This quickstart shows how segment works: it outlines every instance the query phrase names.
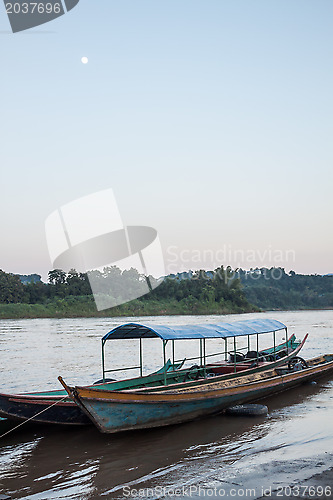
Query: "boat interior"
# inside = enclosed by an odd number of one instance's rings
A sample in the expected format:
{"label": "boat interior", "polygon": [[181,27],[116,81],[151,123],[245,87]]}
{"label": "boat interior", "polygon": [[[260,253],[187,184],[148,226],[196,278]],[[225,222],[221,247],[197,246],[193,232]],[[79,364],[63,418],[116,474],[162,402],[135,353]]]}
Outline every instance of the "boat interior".
{"label": "boat interior", "polygon": [[242,385],[272,378],[274,377],[286,375],[294,372],[308,369],[327,364],[333,361],[333,354],[325,354],[305,361],[303,358],[297,357],[291,358],[288,364],[266,370],[253,372],[246,374],[237,376],[236,379],[221,377],[212,377],[208,375],[197,380],[196,383],[189,383],[173,384],[171,388],[166,388],[165,385],[152,388],[139,388],[133,392],[157,392],[164,391],[167,393],[172,393],[172,391],[179,393],[186,391],[191,387],[195,391],[199,391],[203,387],[207,390],[211,388],[217,388],[217,383],[219,388]]}

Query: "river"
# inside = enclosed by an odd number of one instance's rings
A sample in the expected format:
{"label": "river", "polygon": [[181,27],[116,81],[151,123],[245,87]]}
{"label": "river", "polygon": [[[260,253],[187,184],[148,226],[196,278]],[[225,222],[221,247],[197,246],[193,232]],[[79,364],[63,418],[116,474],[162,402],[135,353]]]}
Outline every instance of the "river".
{"label": "river", "polygon": [[[269,410],[268,416],[251,418],[220,415],[166,428],[111,435],[100,434],[94,427],[68,428],[23,426],[0,440],[0,492],[13,498],[40,499],[167,498],[260,498],[264,496],[272,498],[329,498],[332,485],[333,451],[333,381],[324,379],[315,384],[309,384],[265,400]],[[288,326],[288,334],[295,333],[299,339],[309,332],[309,338],[301,354],[304,358],[333,352],[333,311],[295,311],[223,316],[179,316],[169,317],[8,320],[0,320],[1,392],[15,393],[35,390],[59,388],[57,378],[60,374],[68,383],[82,385],[93,382],[101,377],[100,338],[115,326],[130,321],[172,325],[179,324],[210,323],[264,317],[280,320]],[[137,363],[138,352],[135,342],[113,341],[107,352],[107,365],[115,367]],[[161,342],[157,340],[148,340],[144,347],[144,368],[147,373],[161,366]],[[196,355],[198,345],[191,341],[177,347],[177,357]],[[271,338],[262,342],[273,343]]]}

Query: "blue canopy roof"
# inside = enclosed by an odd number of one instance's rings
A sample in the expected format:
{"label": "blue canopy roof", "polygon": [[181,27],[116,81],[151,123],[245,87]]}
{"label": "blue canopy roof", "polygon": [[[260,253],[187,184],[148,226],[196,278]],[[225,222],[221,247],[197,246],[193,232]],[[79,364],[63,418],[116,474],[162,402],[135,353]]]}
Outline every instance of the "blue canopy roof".
{"label": "blue canopy roof", "polygon": [[103,337],[103,341],[115,339],[131,339],[159,337],[164,340],[189,339],[218,338],[224,338],[266,333],[286,329],[285,325],[277,320],[267,319],[258,319],[256,320],[247,320],[230,323],[190,325],[169,326],[157,325],[145,325],[134,323],[130,323],[119,326],[112,330]]}

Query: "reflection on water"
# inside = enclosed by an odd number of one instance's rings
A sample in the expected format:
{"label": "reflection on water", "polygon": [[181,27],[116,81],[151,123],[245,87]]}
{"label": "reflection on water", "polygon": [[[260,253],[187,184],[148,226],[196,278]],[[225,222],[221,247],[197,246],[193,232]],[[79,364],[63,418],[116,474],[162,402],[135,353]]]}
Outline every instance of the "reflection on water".
{"label": "reflection on water", "polygon": [[[23,427],[2,439],[0,466],[1,490],[15,498],[40,499],[63,499],[125,498],[123,488],[153,488],[157,486],[166,488],[195,487],[210,488],[255,487],[259,493],[262,487],[298,483],[333,466],[333,381],[323,380],[314,385],[306,385],[265,400],[269,408],[269,416],[250,418],[221,415],[171,427],[112,435],[102,435],[93,426],[84,428]],[[99,379],[100,338],[115,325],[127,320],[86,319],[82,320],[42,320],[0,321],[0,353],[4,366],[2,391],[19,391],[51,387],[57,388],[56,376],[60,373],[71,382],[91,382],[94,377]],[[309,344],[303,350],[303,357],[310,357],[323,352],[332,352],[333,316],[332,311],[264,313],[285,322],[298,337],[310,332]],[[173,324],[222,321],[219,317],[149,318],[149,322]],[[146,349],[147,369],[160,363],[161,346],[155,343]],[[259,315],[245,315],[249,318]]]}

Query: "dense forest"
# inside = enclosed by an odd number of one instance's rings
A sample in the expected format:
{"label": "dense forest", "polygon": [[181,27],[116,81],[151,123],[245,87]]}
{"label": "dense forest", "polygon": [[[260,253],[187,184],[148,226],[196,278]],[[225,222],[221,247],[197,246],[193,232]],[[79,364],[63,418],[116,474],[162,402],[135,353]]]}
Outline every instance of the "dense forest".
{"label": "dense forest", "polygon": [[[235,270],[221,266],[213,271],[190,271],[166,277],[159,286],[142,297],[104,311],[97,312],[87,274],[71,270],[67,273],[59,269],[54,269],[48,273],[48,283],[43,283],[38,275],[24,276],[15,275],[0,270],[0,318],[35,317],[113,316],[134,315],[189,314],[223,314],[255,311],[260,310],[333,308],[333,275],[299,275],[292,271],[287,274],[283,268],[264,268],[247,271],[241,269]],[[103,272],[95,271],[101,279],[112,276],[112,282],[117,283],[117,293],[125,297],[128,288],[135,290],[146,277],[140,274],[134,269],[122,271],[115,266],[105,268]]]}
{"label": "dense forest", "polygon": [[258,268],[250,271],[238,270],[236,276],[240,279],[245,295],[249,302],[265,310],[325,309],[333,308],[333,275],[305,275],[297,274],[293,271],[286,273],[283,268]]}
{"label": "dense forest", "polygon": [[[20,276],[0,271],[0,317],[97,316],[170,314],[222,314],[253,311],[259,309],[250,304],[246,298],[242,289],[240,281],[229,268],[220,267],[213,272],[197,271],[191,274],[191,279],[185,279],[181,276],[170,276],[165,278],[159,286],[142,297],[104,311],[97,312],[93,298],[87,274],[72,270],[67,273],[58,269],[53,270],[48,273],[48,284],[35,280],[28,281],[24,276],[24,283]],[[113,280],[117,281],[117,294],[121,293],[121,282],[124,289],[124,298],[129,287],[135,289],[145,277],[141,275],[134,269],[127,271],[122,271],[115,266],[104,269],[102,273],[97,270],[93,273],[100,273],[101,279],[112,276]],[[149,281],[155,281],[151,276]]]}

